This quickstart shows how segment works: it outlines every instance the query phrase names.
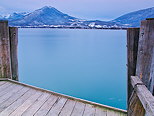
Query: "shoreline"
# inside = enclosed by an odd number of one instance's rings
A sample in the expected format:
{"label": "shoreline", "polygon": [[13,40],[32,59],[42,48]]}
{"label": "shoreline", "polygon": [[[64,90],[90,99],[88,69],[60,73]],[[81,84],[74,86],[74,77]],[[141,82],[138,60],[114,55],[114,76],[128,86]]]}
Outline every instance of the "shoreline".
{"label": "shoreline", "polygon": [[101,30],[127,30],[129,28],[89,28],[75,27],[23,27],[25,26],[21,27],[16,26],[14,27],[21,28],[45,28],[58,29],[88,29]]}

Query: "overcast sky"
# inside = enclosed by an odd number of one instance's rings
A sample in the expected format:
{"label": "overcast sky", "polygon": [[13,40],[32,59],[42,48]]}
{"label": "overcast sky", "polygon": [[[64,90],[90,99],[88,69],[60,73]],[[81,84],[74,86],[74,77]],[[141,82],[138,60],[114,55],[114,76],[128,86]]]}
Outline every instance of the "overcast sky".
{"label": "overcast sky", "polygon": [[134,11],[151,7],[154,7],[154,0],[0,0],[0,13],[3,14],[14,12],[18,12],[29,11],[27,12],[33,11],[40,8],[44,6],[52,6],[63,12],[75,17],[86,19],[91,19],[108,20],[116,18],[126,13],[128,13]]}

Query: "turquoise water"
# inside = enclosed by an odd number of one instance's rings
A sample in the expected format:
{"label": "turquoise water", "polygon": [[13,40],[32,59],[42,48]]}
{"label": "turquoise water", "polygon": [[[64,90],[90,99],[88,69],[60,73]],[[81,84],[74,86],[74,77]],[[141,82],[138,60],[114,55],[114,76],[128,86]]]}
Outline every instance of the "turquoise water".
{"label": "turquoise water", "polygon": [[57,92],[80,98],[99,103],[123,109],[126,109],[126,31],[120,30],[89,30],[53,29],[40,29],[36,28],[32,29],[28,28],[29,29],[19,29],[19,69],[20,81],[29,84]]}

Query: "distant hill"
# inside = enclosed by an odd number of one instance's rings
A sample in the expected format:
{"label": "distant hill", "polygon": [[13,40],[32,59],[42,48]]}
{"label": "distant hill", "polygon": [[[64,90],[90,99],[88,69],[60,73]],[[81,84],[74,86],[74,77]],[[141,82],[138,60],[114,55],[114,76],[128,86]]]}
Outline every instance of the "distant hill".
{"label": "distant hill", "polygon": [[139,27],[140,26],[140,22],[141,20],[145,20],[147,18],[154,18],[154,7],[146,9],[145,9],[129,13],[119,17],[112,21],[113,22],[115,22],[119,24],[123,24],[129,27]]}

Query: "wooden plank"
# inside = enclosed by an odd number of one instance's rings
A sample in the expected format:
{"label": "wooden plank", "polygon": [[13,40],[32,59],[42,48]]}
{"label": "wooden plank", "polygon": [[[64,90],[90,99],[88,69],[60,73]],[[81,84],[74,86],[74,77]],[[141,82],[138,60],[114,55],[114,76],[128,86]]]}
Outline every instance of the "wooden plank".
{"label": "wooden plank", "polygon": [[7,116],[13,112],[15,110],[27,100],[28,98],[36,93],[36,90],[30,90],[27,92],[21,97],[16,101],[6,108],[0,113],[0,116]]}
{"label": "wooden plank", "polygon": [[0,78],[0,81],[8,81],[12,79],[6,78]]}
{"label": "wooden plank", "polygon": [[75,105],[76,101],[72,100],[68,100],[60,113],[59,116],[70,116],[72,112]]}
{"label": "wooden plank", "polygon": [[96,111],[95,116],[107,116],[107,109],[103,108],[96,107],[96,109],[95,113]]}
{"label": "wooden plank", "polygon": [[[152,57],[154,57],[153,55],[154,43],[154,36],[153,38],[154,32],[154,20],[145,20],[141,22],[140,35],[139,41],[138,52],[137,61],[136,74],[143,82],[152,93],[153,93],[153,89],[154,83],[150,83],[153,82],[154,76],[150,74],[154,71],[154,66],[151,67],[152,61]],[[153,88],[150,88],[151,87]]]}
{"label": "wooden plank", "polygon": [[14,96],[17,92],[23,88],[23,86],[17,85],[12,89],[10,89],[10,92],[9,92],[4,95],[0,97],[0,105],[2,103],[9,98]]}
{"label": "wooden plank", "polygon": [[72,116],[82,116],[84,112],[85,108],[85,104],[81,102],[77,102],[75,106],[71,115]]}
{"label": "wooden plank", "polygon": [[121,115],[120,112],[118,112],[111,110],[107,110],[107,116],[120,116]]}
{"label": "wooden plank", "polygon": [[44,92],[41,97],[39,97],[37,101],[26,110],[22,115],[23,116],[33,116],[39,109],[48,99],[51,95],[52,94],[46,93]]}
{"label": "wooden plank", "polygon": [[121,115],[119,116],[128,116],[128,114],[121,113]]}
{"label": "wooden plank", "polygon": [[85,110],[83,116],[95,116],[95,107],[91,105],[87,104],[86,103]]}
{"label": "wooden plank", "polygon": [[58,93],[44,89],[33,86],[26,84],[18,82],[18,81],[7,79],[7,81],[17,84],[22,85],[26,87],[30,87],[30,88],[44,92],[47,92],[52,94],[56,96],[63,97],[67,98],[65,99],[69,99],[73,100],[87,104],[89,104],[97,106],[101,108],[105,108],[120,112],[124,113],[125,114],[128,112],[125,110],[120,109],[113,107],[101,104],[89,101],[83,99],[77,98],[70,96]]}
{"label": "wooden plank", "polygon": [[[86,104],[85,104],[81,102],[77,102],[77,105],[75,105],[74,101],[70,99],[69,101],[73,101],[72,103],[67,102],[67,100],[64,96],[63,100],[64,99],[66,100],[65,103],[62,99],[61,103],[58,102],[61,100],[57,99],[60,97],[53,95],[46,101],[42,102],[44,101],[38,99],[31,103],[32,102],[29,102],[25,103],[30,96],[35,94],[36,90],[37,91],[41,93],[44,91],[39,91],[32,87],[29,88],[28,86],[25,87],[24,85],[20,84],[18,85],[18,83],[14,84],[15,83],[5,82],[13,85],[14,86],[20,86],[24,88],[18,91],[14,88],[16,90],[11,91],[8,93],[9,97],[7,97],[7,100],[3,101],[1,105],[0,103],[0,116],[6,115],[4,116],[11,115],[29,115],[42,116],[47,115],[51,115],[51,114],[56,116],[57,115],[61,115],[67,113],[65,110],[66,108],[70,109],[68,112],[68,114],[77,115],[81,115],[79,114],[85,115],[89,113],[89,115],[91,111],[87,109],[85,109]],[[30,90],[35,92],[28,96],[26,95]],[[16,91],[17,91],[15,95],[14,96],[10,96],[11,95],[10,92]],[[74,104],[74,107],[71,107],[71,104]],[[50,94],[53,92],[49,92],[47,91],[48,94]],[[40,95],[39,99],[41,97]],[[91,106],[90,103],[89,105]],[[24,93],[23,91],[24,89]],[[79,105],[80,103],[80,107]],[[85,110],[85,114],[84,112]]]}
{"label": "wooden plank", "polygon": [[132,76],[131,78],[132,84],[135,88],[136,86],[136,93],[145,110],[147,116],[153,116],[154,114],[154,104],[153,106],[154,101],[154,97],[151,93],[147,88],[145,85],[139,84],[142,83],[140,79],[137,77]]}
{"label": "wooden plank", "polygon": [[62,98],[58,99],[48,113],[47,116],[58,116],[65,104],[67,100],[66,98]]}
{"label": "wooden plank", "polygon": [[9,97],[7,100],[0,104],[0,112],[1,112],[9,106],[16,101],[18,100],[16,99],[18,99],[24,95],[24,94],[30,90],[30,88],[26,87],[23,88],[17,92],[14,96]]}
{"label": "wooden plank", "polygon": [[8,88],[10,86],[14,84],[10,83],[6,82],[6,83],[0,86],[0,90],[1,92]]}
{"label": "wooden plank", "polygon": [[18,80],[18,60],[17,55],[18,53],[17,52],[18,38],[18,28],[14,27],[10,27],[9,29],[10,43],[10,47],[11,59],[11,63],[12,77],[13,80]]}
{"label": "wooden plank", "polygon": [[147,115],[148,116],[154,116],[154,107],[153,102],[154,104],[154,98],[152,94],[150,92],[146,87],[147,86],[141,85],[140,84],[137,88],[137,91],[136,91],[141,103],[142,103],[143,106]]}
{"label": "wooden plank", "polygon": [[145,85],[143,83],[138,76],[131,76],[131,83],[133,87],[134,88],[137,84],[141,85]]}
{"label": "wooden plank", "polygon": [[9,86],[2,91],[0,92],[0,96],[2,96],[9,92],[13,90],[16,85],[14,84],[10,84]]}
{"label": "wooden plank", "polygon": [[49,111],[58,99],[59,97],[53,95],[52,94],[49,98],[41,107],[34,115],[35,116],[45,116]]}
{"label": "wooden plank", "polygon": [[151,66],[150,71],[150,76],[149,89],[153,95],[154,97],[154,49],[153,47],[152,59],[151,64],[150,68]]}
{"label": "wooden plank", "polygon": [[36,100],[37,102],[39,98],[42,94],[43,93],[39,91],[38,90],[35,94],[30,97],[21,105],[14,111],[8,116],[21,116],[22,113],[28,109],[31,105],[35,103]]}
{"label": "wooden plank", "polygon": [[128,111],[128,116],[144,116],[145,112],[144,108],[139,99],[136,93],[137,92],[133,92],[130,100]]}
{"label": "wooden plank", "polygon": [[0,81],[0,86],[6,83],[6,81]]}
{"label": "wooden plank", "polygon": [[127,85],[128,83],[127,87],[128,85],[127,89],[128,87],[127,93],[128,91],[127,96],[128,94],[127,103],[129,104],[128,102],[130,97],[133,90],[130,79],[131,76],[135,76],[136,72],[137,55],[138,51],[138,47],[139,35],[139,30],[141,29],[137,28],[128,28],[127,31],[127,78],[128,82]]}
{"label": "wooden plank", "polygon": [[0,21],[0,78],[10,78],[11,80],[12,76],[11,67],[10,50],[10,47],[9,34],[8,21]]}

